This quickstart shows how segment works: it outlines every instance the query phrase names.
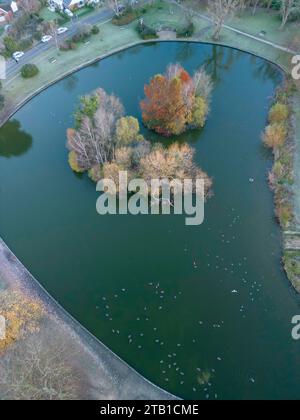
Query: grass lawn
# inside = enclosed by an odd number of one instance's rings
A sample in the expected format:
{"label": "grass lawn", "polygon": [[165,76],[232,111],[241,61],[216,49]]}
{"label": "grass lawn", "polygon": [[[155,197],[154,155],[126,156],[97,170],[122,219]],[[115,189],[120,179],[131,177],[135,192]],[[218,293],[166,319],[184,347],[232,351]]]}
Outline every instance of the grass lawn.
{"label": "grass lawn", "polygon": [[283,46],[289,47],[293,39],[299,32],[299,22],[288,23],[283,30],[280,29],[281,21],[279,15],[275,11],[267,12],[264,10],[259,10],[254,16],[250,11],[243,13],[241,17],[235,17],[229,24],[236,28],[257,36],[262,31],[266,32],[266,39]]}
{"label": "grass lawn", "polygon": [[40,11],[39,16],[42,18],[46,21],[51,21],[55,19],[61,18],[61,17],[58,13],[54,12],[52,12],[47,8],[49,7],[45,7]]}
{"label": "grass lawn", "polygon": [[83,17],[90,13],[94,12],[95,10],[94,8],[85,6],[85,7],[80,8],[76,10],[73,12],[75,16],[77,16],[79,18]]}
{"label": "grass lawn", "polygon": [[[280,65],[288,71],[291,67],[291,56],[290,54],[276,49],[270,46],[238,34],[229,30],[225,29],[222,32],[221,37],[219,43],[243,50],[247,51],[256,55],[263,57]],[[199,37],[199,40],[207,42],[211,42],[213,30],[209,29],[204,34]]]}
{"label": "grass lawn", "polygon": [[[299,22],[291,22],[286,25],[284,29],[280,30],[281,20],[278,12],[274,11],[269,11],[260,7],[254,16],[251,9],[245,11],[228,22],[226,22],[228,25],[252,35],[259,36],[261,31],[266,31],[266,36],[262,38],[280,45],[291,48],[293,40],[297,37],[300,37]],[[207,7],[200,3],[202,2],[197,3],[193,0],[184,0],[184,6],[192,5],[193,9],[200,13],[208,15]],[[298,41],[299,52],[300,50],[300,38]],[[293,48],[296,48],[294,44]]]}
{"label": "grass lawn", "polygon": [[165,29],[166,28],[175,29],[182,25],[182,11],[179,7],[175,5],[171,5],[162,1],[157,1],[152,8],[149,8],[145,14],[144,17],[145,24],[157,30]]}

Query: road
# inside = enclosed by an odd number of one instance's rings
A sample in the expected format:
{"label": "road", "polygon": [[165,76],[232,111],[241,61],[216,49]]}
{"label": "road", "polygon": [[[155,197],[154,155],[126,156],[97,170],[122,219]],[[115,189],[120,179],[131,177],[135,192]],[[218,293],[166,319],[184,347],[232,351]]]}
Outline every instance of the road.
{"label": "road", "polygon": [[[29,49],[17,64],[13,59],[9,59],[6,63],[6,79],[8,83],[15,78],[20,71],[20,68],[25,64],[29,63],[41,53],[53,48],[54,40],[47,43],[40,42],[31,49]],[[67,39],[76,33],[78,23],[83,24],[88,24],[92,25],[107,21],[109,21],[114,15],[113,11],[108,9],[100,9],[100,10],[79,20],[75,18],[69,26],[68,32],[59,36],[60,41],[61,40]],[[280,45],[271,42],[248,33],[239,30],[233,27],[224,24],[223,27],[238,34],[252,39],[259,42],[270,46],[276,49],[293,54],[296,54],[296,52]],[[206,15],[196,12],[195,13],[197,16],[213,24],[212,19]],[[187,8],[174,0],[169,0],[169,4],[176,4],[184,10]],[[146,3],[150,0],[146,0],[141,3]]]}
{"label": "road", "polygon": [[[53,48],[54,42],[56,41],[52,40],[47,43],[39,43],[29,50],[25,52],[25,54],[20,60],[18,64],[12,59],[7,60],[6,65],[6,80],[13,79],[20,71],[21,67],[25,64],[32,62],[32,59],[37,57],[41,53]],[[75,34],[77,30],[78,23],[83,24],[88,24],[92,25],[97,24],[110,20],[113,16],[113,12],[107,9],[101,10],[79,20],[74,18],[69,26],[69,29],[66,33],[59,35],[59,40],[63,40],[68,38]]]}

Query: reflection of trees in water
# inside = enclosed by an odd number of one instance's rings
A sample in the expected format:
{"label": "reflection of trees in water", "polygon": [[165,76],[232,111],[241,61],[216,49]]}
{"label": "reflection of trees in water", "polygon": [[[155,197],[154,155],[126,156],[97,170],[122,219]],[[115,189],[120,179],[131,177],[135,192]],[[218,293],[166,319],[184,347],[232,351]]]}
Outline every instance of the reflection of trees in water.
{"label": "reflection of trees in water", "polygon": [[67,91],[67,92],[71,92],[75,89],[78,82],[78,78],[76,74],[72,74],[63,80],[63,89]]}
{"label": "reflection of trees in water", "polygon": [[137,45],[121,51],[114,55],[113,56],[118,59],[121,60],[128,54],[133,56],[138,55],[144,50],[147,48],[154,49],[158,49],[160,45],[160,43],[158,42],[148,42],[150,43]]}
{"label": "reflection of trees in water", "polygon": [[99,67],[101,60],[97,60],[99,61],[96,61],[90,65],[89,66],[89,67],[94,68],[95,68]]}
{"label": "reflection of trees in water", "polygon": [[31,135],[22,130],[20,122],[14,119],[14,120],[7,122],[0,130],[0,156],[8,158],[16,156],[20,156],[24,154],[31,148],[32,144],[32,139]]}
{"label": "reflection of trees in water", "polygon": [[183,144],[187,143],[190,145],[195,145],[197,144],[202,133],[204,129],[205,128],[201,128],[199,129],[194,129],[177,136],[173,136],[166,138],[167,137],[162,138],[162,136],[156,133],[149,130],[146,130],[146,131],[142,133],[146,136],[147,140],[148,140],[154,143],[161,143],[165,146],[167,147],[175,143]]}
{"label": "reflection of trees in water", "polygon": [[[230,69],[233,65],[241,56],[245,54],[244,52],[216,45],[212,46],[212,50],[210,54],[204,59],[203,65],[207,71],[212,77],[215,84],[221,82],[221,75],[222,71],[226,71]],[[249,58],[252,65],[254,77],[255,77],[263,81],[271,80],[275,83],[279,83],[281,79],[280,73],[276,67],[267,61],[256,56],[250,55]]]}
{"label": "reflection of trees in water", "polygon": [[184,62],[192,57],[196,52],[195,44],[189,43],[183,43],[181,42],[177,44],[176,60],[180,62]]}
{"label": "reflection of trees in water", "polygon": [[251,56],[251,62],[253,65],[253,73],[254,77],[263,81],[273,80],[271,81],[274,83],[280,83],[281,77],[281,76],[280,72],[276,66],[269,62],[265,60],[255,56]]}
{"label": "reflection of trees in water", "polygon": [[222,46],[214,45],[211,48],[211,52],[205,59],[202,65],[203,65],[205,69],[211,76],[215,84],[221,82],[221,72],[225,70],[226,71],[230,69],[234,63],[240,56],[242,53],[236,50],[230,48],[226,48]]}

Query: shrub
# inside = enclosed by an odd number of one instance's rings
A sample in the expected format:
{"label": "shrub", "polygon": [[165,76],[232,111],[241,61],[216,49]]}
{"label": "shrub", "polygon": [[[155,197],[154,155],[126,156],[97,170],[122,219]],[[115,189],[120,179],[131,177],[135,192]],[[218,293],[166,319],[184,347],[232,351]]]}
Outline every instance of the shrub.
{"label": "shrub", "polygon": [[138,9],[134,9],[131,7],[127,7],[124,12],[118,16],[115,16],[112,21],[113,24],[119,26],[127,25],[128,24],[139,18],[142,14],[142,11]]}
{"label": "shrub", "polygon": [[93,26],[91,31],[93,35],[95,35],[99,33],[100,31],[99,27],[95,25]]}
{"label": "shrub", "polygon": [[300,291],[300,255],[299,251],[292,251],[286,250],[284,254],[283,261],[285,270],[289,278],[294,286],[299,293]]}
{"label": "shrub", "polygon": [[136,30],[142,39],[146,40],[147,39],[154,39],[158,38],[157,31],[148,26],[144,24],[142,25],[139,23],[137,26]]}
{"label": "shrub", "polygon": [[130,144],[133,140],[134,139],[138,139],[139,137],[139,133],[140,129],[138,120],[136,118],[132,117],[122,117],[117,121],[116,128],[116,134],[118,141],[119,144],[125,145]]}
{"label": "shrub", "polygon": [[73,151],[70,151],[68,159],[69,163],[70,166],[73,171],[77,173],[81,173],[85,171],[81,169],[78,164],[78,160],[76,152],[72,150]]}
{"label": "shrub", "polygon": [[193,110],[192,125],[199,128],[204,126],[208,115],[209,109],[209,107],[206,100],[202,97],[199,96],[195,98],[195,102]]}
{"label": "shrub", "polygon": [[39,73],[39,70],[37,66],[33,64],[26,64],[22,67],[21,72],[21,74],[23,78],[31,78],[35,76]]}
{"label": "shrub", "polygon": [[271,148],[276,149],[284,144],[287,138],[287,127],[285,124],[281,123],[273,123],[275,124],[268,125],[265,130],[263,136],[263,140],[266,146]]}
{"label": "shrub", "polygon": [[60,48],[61,51],[67,51],[76,49],[76,44],[70,40],[67,40],[67,41],[61,44],[59,48]]}
{"label": "shrub", "polygon": [[277,217],[279,220],[280,224],[283,228],[287,228],[290,224],[293,218],[293,211],[292,206],[288,203],[277,203],[276,208],[276,213]]}
{"label": "shrub", "polygon": [[97,183],[103,176],[103,173],[102,169],[100,165],[96,165],[89,169],[88,174],[89,177],[92,181]]}
{"label": "shrub", "polygon": [[77,43],[84,42],[86,39],[87,41],[88,35],[84,33],[78,33],[74,35],[73,36],[71,39],[73,43]]}
{"label": "shrub", "polygon": [[22,50],[21,51],[30,49],[32,47],[33,43],[31,39],[25,39],[21,40],[18,44],[18,50]]}
{"label": "shrub", "polygon": [[40,320],[44,314],[44,309],[40,302],[17,291],[5,291],[0,293],[0,305],[2,314],[6,320],[6,336],[4,340],[0,340],[0,354],[17,341],[23,338],[26,333],[34,332],[38,330]]}
{"label": "shrub", "polygon": [[278,103],[274,104],[270,111],[269,116],[269,120],[271,124],[276,123],[281,123],[286,122],[289,116],[289,109],[287,105],[276,102]]}
{"label": "shrub", "polygon": [[86,25],[81,26],[78,31],[74,36],[73,34],[72,41],[75,43],[83,42],[85,41],[91,36],[93,28],[91,25],[86,24]]}
{"label": "shrub", "polygon": [[9,36],[7,36],[3,38],[4,45],[7,53],[10,55],[15,51],[18,49],[18,45],[16,41],[12,38]]}
{"label": "shrub", "polygon": [[193,33],[194,35],[195,27],[193,22],[191,22],[186,26],[177,30],[177,38],[179,38],[192,37]]}
{"label": "shrub", "polygon": [[43,35],[41,31],[37,30],[33,35],[34,40],[39,41],[41,40],[39,39],[41,39]]}

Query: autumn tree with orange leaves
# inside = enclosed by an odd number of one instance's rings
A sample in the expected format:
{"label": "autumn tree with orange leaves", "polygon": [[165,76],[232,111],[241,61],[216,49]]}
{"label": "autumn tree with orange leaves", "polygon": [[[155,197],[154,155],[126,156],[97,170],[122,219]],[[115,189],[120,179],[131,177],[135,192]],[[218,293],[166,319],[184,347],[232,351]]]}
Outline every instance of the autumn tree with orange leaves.
{"label": "autumn tree with orange leaves", "polygon": [[[205,182],[205,192],[207,196],[211,188],[212,180],[194,163],[194,150],[187,144],[175,144],[170,147],[154,144],[146,140],[141,134],[138,120],[130,116],[124,116],[124,108],[119,98],[108,94],[102,89],[98,89],[91,94],[81,98],[80,106],[76,114],[76,127],[67,129],[67,146],[69,150],[69,163],[73,171],[80,173],[86,172],[95,183],[104,178],[113,179],[118,190],[119,171],[127,171],[128,180],[143,178],[151,187],[151,178],[159,179],[180,180],[202,178]],[[166,75],[157,75],[145,89],[148,99],[144,101],[144,121],[148,123],[149,127],[164,135],[179,134],[189,127],[203,127],[208,113],[209,105],[209,98],[212,86],[209,76],[202,70],[198,71],[193,78],[178,65],[172,65],[167,68]]]}
{"label": "autumn tree with orange leaves", "polygon": [[211,78],[202,69],[196,72],[193,77],[179,64],[170,64],[164,74],[159,74],[153,77],[150,82],[144,89],[146,98],[141,103],[142,115],[144,124],[150,129],[164,136],[178,135],[190,129],[203,127],[207,118],[209,110],[209,101],[212,88]]}

